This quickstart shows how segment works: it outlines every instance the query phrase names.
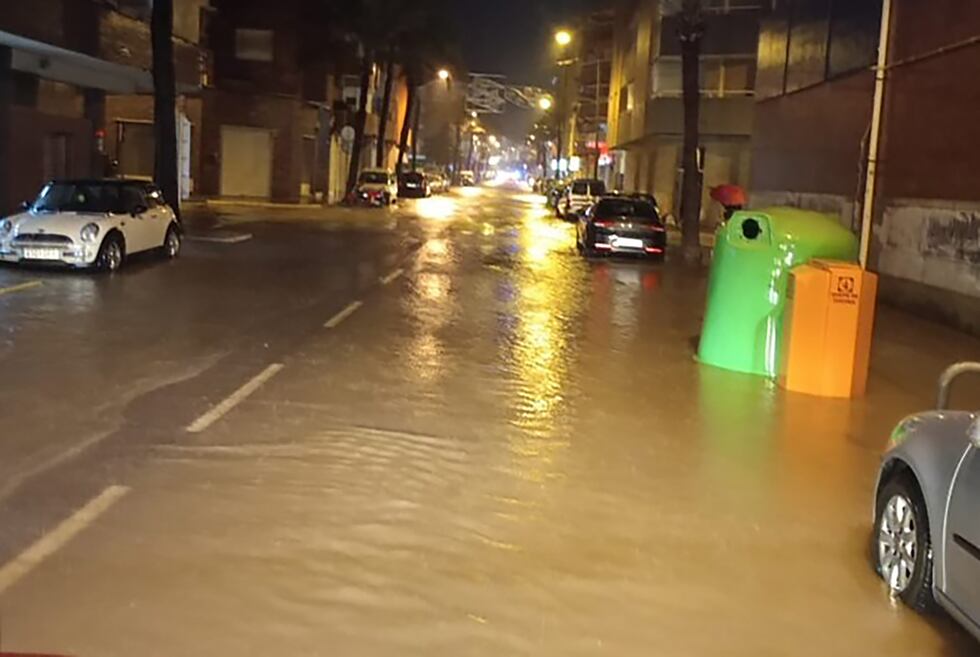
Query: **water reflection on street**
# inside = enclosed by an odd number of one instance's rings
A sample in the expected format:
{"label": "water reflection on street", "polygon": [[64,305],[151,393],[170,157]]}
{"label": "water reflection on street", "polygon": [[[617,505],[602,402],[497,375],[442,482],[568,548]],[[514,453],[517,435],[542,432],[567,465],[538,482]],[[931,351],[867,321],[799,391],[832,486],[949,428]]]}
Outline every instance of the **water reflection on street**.
{"label": "water reflection on street", "polygon": [[877,459],[891,421],[919,402],[888,387],[889,363],[877,363],[867,401],[830,402],[785,394],[763,379],[699,366],[693,355],[704,299],[705,273],[669,263],[579,257],[572,225],[554,219],[539,196],[467,187],[453,195],[424,198],[402,210],[421,242],[398,282],[364,296],[365,306],[334,332],[313,334],[283,358],[284,370],[247,402],[200,436],[174,435],[152,447],[150,466],[128,470],[129,497],[61,555],[4,597],[5,641],[20,648],[112,657],[137,654],[461,655],[746,655],[968,655],[976,648],[958,632],[892,605],[866,562],[870,496]]}

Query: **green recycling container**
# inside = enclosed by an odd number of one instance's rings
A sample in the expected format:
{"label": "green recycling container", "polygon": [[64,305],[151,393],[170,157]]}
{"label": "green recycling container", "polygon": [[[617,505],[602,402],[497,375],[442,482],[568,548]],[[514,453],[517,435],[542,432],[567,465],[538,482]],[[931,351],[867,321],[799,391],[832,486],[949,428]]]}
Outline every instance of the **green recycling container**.
{"label": "green recycling container", "polygon": [[786,207],[739,211],[717,231],[707,296],[707,302],[699,348],[700,362],[727,369],[771,377],[777,374],[778,356],[790,270],[815,258],[855,261],[858,253],[858,239],[832,215]]}

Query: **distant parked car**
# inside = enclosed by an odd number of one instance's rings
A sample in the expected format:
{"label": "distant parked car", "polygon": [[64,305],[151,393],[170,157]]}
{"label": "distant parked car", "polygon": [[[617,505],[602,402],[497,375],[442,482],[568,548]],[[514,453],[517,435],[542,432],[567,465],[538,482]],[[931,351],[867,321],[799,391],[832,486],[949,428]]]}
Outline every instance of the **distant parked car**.
{"label": "distant parked car", "polygon": [[560,216],[558,206],[563,201],[567,194],[567,190],[568,186],[558,181],[552,181],[546,192],[547,205]]}
{"label": "distant parked car", "polygon": [[430,196],[431,192],[428,177],[422,171],[410,171],[402,174],[398,183],[398,196],[405,198],[411,197],[416,198],[422,198]]}
{"label": "distant parked car", "polygon": [[980,640],[980,412],[954,411],[947,408],[948,391],[954,379],[967,374],[980,374],[980,363],[958,363],[946,370],[940,379],[937,409],[906,417],[892,433],[890,447],[884,456],[879,470],[874,502],[873,558],[877,572],[883,578],[892,594],[914,609],[925,611],[937,603]]}
{"label": "distant parked car", "polygon": [[475,173],[472,171],[465,170],[460,172],[460,184],[464,186],[472,186],[476,184]]}
{"label": "distant parked car", "polygon": [[394,174],[390,171],[383,169],[366,169],[360,174],[355,192],[355,200],[360,203],[375,206],[387,206],[395,202],[398,194],[398,187],[396,183]]}
{"label": "distant parked car", "polygon": [[159,188],[152,184],[140,181],[110,180],[58,180],[47,183],[33,202],[24,204],[22,213],[0,220],[0,261],[16,263],[36,263],[64,265],[77,268],[97,268],[107,271],[116,271],[129,255],[158,248],[169,258],[177,258],[181,248],[182,232],[173,210],[167,205]]}
{"label": "distant parked car", "polygon": [[429,182],[430,192],[433,194],[438,194],[445,193],[448,188],[448,182],[444,174],[440,172],[432,172],[426,174]]}
{"label": "distant parked car", "polygon": [[666,250],[666,230],[655,206],[646,200],[617,196],[607,196],[580,213],[576,228],[576,243],[580,252],[586,255],[613,254],[632,254],[660,258],[664,257]]}
{"label": "distant parked car", "polygon": [[570,220],[575,220],[578,213],[594,203],[600,197],[606,194],[605,184],[602,180],[580,179],[572,182],[566,191],[564,199],[560,202],[557,209],[559,217]]}

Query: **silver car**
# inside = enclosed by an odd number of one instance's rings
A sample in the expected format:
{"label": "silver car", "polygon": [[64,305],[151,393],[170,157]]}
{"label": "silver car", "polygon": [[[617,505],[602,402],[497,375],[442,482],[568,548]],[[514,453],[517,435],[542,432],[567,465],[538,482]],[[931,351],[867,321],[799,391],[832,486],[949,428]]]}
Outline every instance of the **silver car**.
{"label": "silver car", "polygon": [[980,640],[980,412],[947,410],[948,393],[953,380],[965,374],[980,374],[980,363],[960,363],[947,369],[940,379],[938,410],[913,415],[903,420],[895,429],[880,469],[875,493],[873,551],[876,569],[894,595],[913,608],[924,611],[938,604]]}

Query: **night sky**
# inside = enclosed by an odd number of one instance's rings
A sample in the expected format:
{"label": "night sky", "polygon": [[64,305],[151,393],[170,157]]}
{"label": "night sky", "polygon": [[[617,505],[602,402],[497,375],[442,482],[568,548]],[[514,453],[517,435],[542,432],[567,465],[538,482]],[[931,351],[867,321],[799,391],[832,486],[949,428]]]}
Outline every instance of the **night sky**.
{"label": "night sky", "polygon": [[[505,74],[509,83],[549,87],[554,73],[552,38],[554,29],[574,22],[576,16],[591,7],[612,4],[612,0],[477,0],[461,0],[456,3],[458,24],[461,31],[462,54],[471,72]],[[522,135],[531,120],[529,112],[508,112],[507,116],[487,119],[489,124],[516,138]]]}
{"label": "night sky", "polygon": [[459,24],[461,29],[463,54],[471,71],[483,73],[503,73],[515,83],[528,84],[545,84],[550,77],[549,55],[553,30],[574,20],[575,16],[588,7],[598,3],[593,0],[464,0],[457,3]]}

